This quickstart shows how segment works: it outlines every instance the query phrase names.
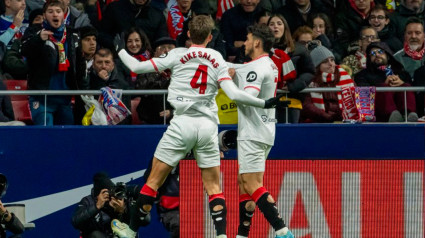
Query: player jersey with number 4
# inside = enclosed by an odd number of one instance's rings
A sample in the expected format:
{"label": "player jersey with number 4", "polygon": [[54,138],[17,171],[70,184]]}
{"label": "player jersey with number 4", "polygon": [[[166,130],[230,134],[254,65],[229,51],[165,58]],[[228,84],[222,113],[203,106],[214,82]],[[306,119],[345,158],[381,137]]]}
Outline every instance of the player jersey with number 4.
{"label": "player jersey with number 4", "polygon": [[229,80],[228,68],[226,63],[220,54],[215,50],[196,45],[189,48],[177,48],[158,58],[153,58],[151,61],[157,71],[161,71],[165,69],[172,69],[172,76],[168,91],[168,100],[175,109],[175,115],[186,114],[198,114],[211,117],[218,122],[217,111],[217,107],[215,101],[215,97],[218,90],[218,82],[222,80]]}

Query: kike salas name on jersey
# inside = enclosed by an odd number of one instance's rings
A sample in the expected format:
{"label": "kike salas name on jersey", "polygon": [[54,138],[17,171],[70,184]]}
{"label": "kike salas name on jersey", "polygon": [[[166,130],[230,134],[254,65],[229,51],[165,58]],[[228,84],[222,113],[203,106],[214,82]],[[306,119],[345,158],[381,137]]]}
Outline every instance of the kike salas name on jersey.
{"label": "kike salas name on jersey", "polygon": [[198,52],[192,51],[183,56],[180,60],[181,63],[184,64],[191,60],[192,59],[199,58],[203,58],[209,61],[211,61],[210,62],[214,68],[218,68],[220,65],[215,58],[211,57],[210,53],[199,51]]}

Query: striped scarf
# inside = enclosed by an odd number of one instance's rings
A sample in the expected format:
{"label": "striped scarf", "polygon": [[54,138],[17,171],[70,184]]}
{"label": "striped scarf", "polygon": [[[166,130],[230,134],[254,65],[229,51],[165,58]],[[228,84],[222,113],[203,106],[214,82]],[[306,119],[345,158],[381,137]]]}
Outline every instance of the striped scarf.
{"label": "striped scarf", "polygon": [[[141,62],[150,59],[150,55],[148,51],[147,51],[144,53],[136,55],[131,55],[135,58]],[[131,81],[134,83],[137,79],[137,74],[131,71],[130,70]]]}
{"label": "striped scarf", "polygon": [[[339,66],[337,64],[336,68],[339,70],[340,78],[340,79],[336,86],[337,87],[344,89],[347,87],[354,87],[354,83],[353,81],[347,72]],[[313,93],[310,93],[313,103],[316,107],[320,109],[325,110],[325,106],[323,98],[323,94],[321,93],[311,92]],[[328,73],[322,72],[322,81],[325,83],[331,83],[335,81],[335,74]],[[343,94],[340,92],[337,93],[338,98],[339,106],[341,110],[344,110],[343,105]],[[317,88],[317,84],[313,82],[310,87],[312,86]],[[353,105],[355,106],[354,102]]]}
{"label": "striped scarf", "polygon": [[272,49],[272,54],[271,58],[277,67],[279,72],[278,83],[278,88],[282,88],[284,84],[284,80],[285,81],[295,80],[297,76],[296,70],[290,57],[285,51],[278,49]]}
{"label": "striped scarf", "polygon": [[232,0],[218,0],[217,3],[218,4],[217,7],[216,19],[220,20],[224,12],[234,7],[234,4]]}

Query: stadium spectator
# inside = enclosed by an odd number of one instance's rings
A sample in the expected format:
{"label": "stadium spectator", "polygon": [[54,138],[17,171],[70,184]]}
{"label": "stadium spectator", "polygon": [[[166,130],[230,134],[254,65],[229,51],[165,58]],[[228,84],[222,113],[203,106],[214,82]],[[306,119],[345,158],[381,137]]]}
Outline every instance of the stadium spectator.
{"label": "stadium spectator", "polygon": [[295,42],[295,44],[299,44],[306,47],[308,50],[309,46],[313,43],[318,44],[322,45],[320,41],[315,41],[313,42],[313,31],[310,27],[306,26],[302,26],[295,30],[295,31],[292,36],[292,37]]}
{"label": "stadium spectator", "polygon": [[[270,192],[264,187],[263,180],[267,156],[274,143],[274,139],[276,123],[275,116],[275,109],[264,109],[246,106],[238,106],[238,123],[237,142],[239,171],[238,175],[239,193],[239,224],[237,238],[247,238],[249,234],[252,219],[255,207],[257,206],[276,233],[276,238],[294,238],[293,234],[287,228],[284,221],[280,216],[277,208],[276,202]],[[248,27],[248,34],[245,43],[245,54],[253,60],[245,64],[232,66],[230,75],[234,77],[240,89],[256,97],[266,99],[274,95],[276,91],[278,72],[277,68],[269,57],[270,50],[274,42],[274,36],[271,30],[268,26],[258,24],[253,26]]]}
{"label": "stadium spectator", "polygon": [[[219,53],[212,49],[205,48],[207,44],[212,38],[211,33],[214,23],[210,17],[201,15],[194,18],[189,25],[189,32],[193,45],[190,49],[180,48],[171,51],[163,57],[153,59],[149,61],[139,62],[123,50],[124,46],[118,41],[116,46],[121,60],[135,73],[160,71],[169,68],[173,72],[168,92],[168,99],[175,109],[175,115],[160,142],[154,155],[152,171],[146,183],[143,187],[137,202],[138,212],[141,219],[150,213],[158,190],[168,175],[181,159],[192,149],[200,167],[205,190],[209,197],[209,205],[216,232],[217,238],[226,238],[226,205],[219,181],[220,157],[218,146],[217,125],[218,121],[217,114],[217,106],[214,100],[219,85],[233,101],[264,108],[269,108],[276,105],[280,98],[272,98],[265,101],[254,97],[238,89],[229,76],[228,69],[224,60]],[[186,84],[188,75],[194,75],[190,84]],[[134,237],[134,231],[128,231],[129,237]],[[204,83],[200,83],[201,78]]]}
{"label": "stadium spectator", "polygon": [[23,35],[28,26],[28,21],[24,20],[24,17],[26,5],[25,0],[4,0],[5,13],[0,16],[0,41],[9,48],[12,43],[15,39],[20,39]]}
{"label": "stadium spectator", "polygon": [[[77,86],[78,90],[86,90],[90,89],[90,80],[89,75],[92,68],[94,56],[97,48],[97,40],[98,32],[94,27],[90,26],[86,26],[79,29],[79,45],[76,51],[77,52],[76,57],[76,76]],[[79,94],[75,96],[74,115],[75,125],[81,125],[84,116],[86,112],[84,105],[85,105]]]}
{"label": "stadium spectator", "polygon": [[321,6],[323,5],[314,0],[286,0],[286,5],[280,9],[276,12],[280,14],[286,19],[292,34],[300,27],[307,25],[307,21],[309,17],[313,14],[321,12],[324,13],[328,13],[327,9]]}
{"label": "stadium spectator", "polygon": [[301,109],[302,109],[302,102],[304,95],[298,93],[309,85],[314,76],[314,67],[308,51],[304,46],[294,43],[292,39],[289,27],[284,17],[278,14],[273,14],[269,20],[268,25],[271,29],[275,37],[275,43],[273,47],[284,51],[289,55],[296,71],[296,80],[282,80],[278,85],[279,89],[287,90],[290,92],[287,99],[291,102],[288,108],[288,113],[284,110],[276,110],[276,117],[279,123],[283,123],[287,122],[292,123],[298,123]]}
{"label": "stadium spectator", "polygon": [[116,35],[121,33],[130,28],[136,26],[143,30],[148,37],[150,42],[155,42],[155,40],[161,37],[168,36],[166,21],[165,17],[162,12],[150,6],[150,0],[121,0],[119,1],[115,1],[109,4],[106,8],[101,22],[100,35],[101,35],[99,44],[104,47],[113,48],[113,40]]}
{"label": "stadium spectator", "polygon": [[[425,92],[421,91],[423,92],[415,92],[416,102],[416,109],[418,116],[418,117],[422,117],[422,120],[425,121],[424,115],[425,105]],[[425,85],[425,65],[417,69],[414,74],[413,82],[412,86],[419,86],[424,87]]]}
{"label": "stadium spectator", "polygon": [[193,1],[194,0],[176,0],[176,4],[172,5],[169,10],[168,13],[167,20],[167,24],[168,32],[171,38],[176,39],[177,39],[177,36],[181,34],[183,29],[183,23],[188,20],[191,16],[192,14],[191,5]]}
{"label": "stadium spectator", "polygon": [[[3,126],[21,125],[25,125],[25,123],[19,121],[15,121],[14,113],[10,98],[8,95],[0,95],[0,125]],[[3,81],[4,80],[0,78],[0,90],[7,90],[7,88]],[[2,237],[1,235],[0,233],[0,237]]]}
{"label": "stadium spectator", "polygon": [[[320,41],[321,45],[326,47],[327,48],[332,51],[333,47],[334,36],[332,24],[329,18],[326,14],[322,13],[315,13],[317,14],[312,14],[308,20],[308,26],[312,28],[313,32],[313,39]],[[340,56],[334,54],[338,63],[340,60]]]}
{"label": "stadium spectator", "polygon": [[342,64],[347,66],[350,68],[354,75],[361,71],[361,70],[366,68],[366,51],[367,47],[370,43],[379,41],[379,37],[377,32],[375,28],[368,26],[364,26],[360,32],[360,34],[358,42],[358,47],[353,53],[347,56],[342,60]]}
{"label": "stadium spectator", "polygon": [[[97,50],[94,56],[92,69],[89,75],[89,89],[94,90],[99,90],[104,87],[109,87],[113,89],[120,89],[125,90],[129,89],[129,86],[122,74],[119,74],[113,58],[113,54],[108,48],[102,48]],[[131,108],[131,95],[122,95],[121,101],[124,103],[127,108]],[[121,125],[127,124],[131,124],[131,114],[128,117],[119,123]]]}
{"label": "stadium spectator", "polygon": [[[75,229],[79,230],[82,238],[115,238],[110,222],[114,219],[117,219],[126,224],[130,224],[131,211],[130,207],[134,206],[140,187],[136,185],[127,185],[123,183],[114,184],[110,179],[106,173],[100,172],[93,175],[93,186],[90,195],[83,197],[75,209],[72,218],[72,224]],[[137,230],[140,225],[147,225],[139,222],[135,229]]]}
{"label": "stadium spectator", "polygon": [[369,18],[369,25],[373,27],[378,33],[379,38],[381,42],[385,42],[388,45],[392,52],[396,52],[403,48],[403,44],[401,40],[397,36],[393,24],[390,23],[389,13],[387,9],[383,5],[377,4],[371,11]]}
{"label": "stadium spectator", "polygon": [[[136,109],[140,120],[144,123],[149,124],[168,124],[171,119],[173,115],[173,109],[170,104],[166,99],[165,102],[165,111],[164,108],[164,95],[141,95],[141,99],[139,104]],[[167,89],[170,83],[171,71],[168,69],[161,72],[157,72],[141,74],[136,85],[136,89]],[[168,52],[176,47],[176,41],[169,37],[164,37],[157,40],[154,45],[155,49],[154,57],[160,57],[161,55],[168,54]]]}
{"label": "stadium spectator", "polygon": [[257,16],[256,21],[255,19],[255,24],[260,24],[267,25],[267,23],[271,15],[271,12],[270,11],[262,10]]}
{"label": "stadium spectator", "polygon": [[258,5],[261,0],[240,0],[238,5],[228,10],[224,13],[220,22],[220,30],[224,38],[226,45],[227,60],[233,62],[237,55],[239,55],[242,47],[246,39],[247,31],[247,27],[254,24],[258,14],[260,15],[261,9]]}
{"label": "stadium spectator", "polygon": [[[306,95],[301,113],[301,121],[306,123],[313,122],[319,123],[341,121],[343,120],[342,111],[342,105],[343,95],[339,92],[329,92],[321,93],[313,92]],[[354,82],[346,71],[339,66],[335,64],[333,53],[325,47],[319,46],[311,51],[311,57],[316,68],[316,73],[314,78],[308,88],[337,87],[349,87],[354,86]]]}
{"label": "stadium spectator", "polygon": [[6,193],[7,188],[8,184],[6,176],[0,173],[0,238],[6,238],[6,231],[9,231],[16,235],[21,234],[24,232],[24,227],[20,220],[12,213],[8,211],[7,210],[3,205],[2,201],[1,200]]}
{"label": "stadium spectator", "polygon": [[423,21],[415,17],[411,17],[407,22],[405,28],[404,41],[404,45],[403,49],[394,54],[395,59],[399,61],[404,67],[407,72],[413,77],[415,71],[424,64],[425,60],[424,55],[425,49],[424,42],[425,38],[424,29],[424,25]]}
{"label": "stadium spectator", "polygon": [[[21,51],[22,44],[21,39],[17,39],[13,41],[13,42],[10,48],[6,52],[3,59],[3,69],[4,75],[10,77],[14,79],[21,79],[26,80],[28,77],[28,64],[26,59],[22,56]],[[30,27],[34,25],[41,25],[43,21],[43,9],[35,9],[30,13],[29,20]]]}
{"label": "stadium spectator", "polygon": [[86,14],[87,14],[90,21],[91,25],[97,29],[100,29],[100,26],[103,15],[106,8],[111,2],[114,2],[111,0],[84,0],[84,9]]}
{"label": "stadium spectator", "polygon": [[64,19],[66,27],[67,26],[76,29],[85,26],[89,26],[90,24],[90,19],[89,19],[87,14],[79,11],[78,9],[71,5],[70,4],[71,0],[60,0],[64,3],[65,7]]}
{"label": "stadium spectator", "polygon": [[345,10],[341,10],[336,14],[334,22],[336,29],[336,39],[334,47],[335,52],[342,57],[346,57],[348,47],[351,42],[356,39],[362,27],[368,25],[368,21],[367,20],[370,14],[370,10],[375,6],[374,0],[346,0],[348,5]]}
{"label": "stadium spectator", "polygon": [[400,0],[400,5],[397,6],[394,12],[390,15],[391,23],[395,27],[396,36],[402,41],[404,40],[405,28],[410,17],[416,17],[423,21],[425,20],[425,2],[422,0]]}
{"label": "stadium spectator", "polygon": [[[393,53],[385,43],[381,42],[377,42],[369,45],[366,51],[367,59],[367,67],[355,76],[355,81],[358,86],[391,87],[406,87],[411,86],[412,81],[410,75],[406,72],[401,64],[393,57]],[[405,97],[404,92],[377,92],[376,97],[375,110],[376,120],[380,122],[401,122],[405,121],[402,115],[405,110]],[[419,119],[416,113],[416,108],[414,92],[406,92],[407,106],[407,121],[411,122],[415,122]]]}
{"label": "stadium spectator", "polygon": [[[140,61],[145,61],[151,58],[152,51],[151,44],[148,38],[144,32],[140,28],[136,27],[132,27],[128,29],[123,33],[123,39],[126,44],[125,48],[127,52],[135,58]],[[140,87],[138,86],[140,75],[130,71],[121,61],[122,60],[117,59],[116,61],[117,69],[118,73],[125,79],[129,86],[129,89],[140,89]]]}
{"label": "stadium spectator", "polygon": [[[75,77],[75,57],[76,51],[75,47],[77,43],[78,36],[72,32],[73,31],[64,24],[64,13],[65,7],[62,1],[54,0],[47,2],[43,10],[45,17],[42,26],[34,25],[27,30],[22,40],[22,55],[26,57],[28,61],[29,70],[28,85],[28,90],[64,90],[77,88]],[[70,125],[74,123],[70,96],[51,96],[47,97],[47,105],[43,96],[30,96],[29,99],[32,119],[35,125]]]}

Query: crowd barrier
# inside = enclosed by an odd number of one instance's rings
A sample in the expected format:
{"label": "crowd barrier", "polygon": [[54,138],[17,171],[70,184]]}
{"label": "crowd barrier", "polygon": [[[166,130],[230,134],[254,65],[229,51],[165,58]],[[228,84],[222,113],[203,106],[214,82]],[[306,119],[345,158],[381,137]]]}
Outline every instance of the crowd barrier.
{"label": "crowd barrier", "polygon": [[[343,238],[356,237],[403,237],[416,238],[423,237],[424,192],[425,124],[311,124],[295,125],[277,124],[276,142],[270,154],[267,169],[266,184],[278,200],[282,214],[296,234],[314,238],[321,237]],[[24,237],[37,238],[78,238],[78,232],[71,225],[71,217],[77,202],[84,196],[88,195],[92,186],[92,175],[98,171],[107,171],[115,183],[119,181],[143,184],[142,176],[166,127],[162,125],[154,126],[62,126],[0,127],[0,172],[8,176],[9,188],[2,202],[9,204],[26,204],[26,223],[35,223],[35,228],[26,232]],[[182,162],[181,182],[182,210],[182,232],[187,232],[188,216],[199,219],[194,223],[190,232],[201,231],[195,236],[184,233],[183,237],[212,237],[202,187],[197,179],[199,171],[191,160]],[[235,233],[237,191],[236,187],[236,151],[225,152],[222,170],[223,188],[229,204],[229,234]],[[139,229],[142,238],[167,238],[166,232],[153,212],[152,225]],[[258,212],[253,229],[254,238],[264,238],[269,230]],[[234,129],[234,126],[220,126],[220,130]]]}
{"label": "crowd barrier", "polygon": [[[37,90],[24,90],[23,91],[21,87],[20,90],[0,90],[0,95],[21,95],[44,96],[44,104],[47,104],[47,96],[56,95],[100,95],[102,91],[98,90]],[[405,111],[401,113],[405,114],[405,122],[407,122],[407,105],[406,92],[420,92],[425,91],[425,87],[377,87],[376,90],[378,92],[404,92],[404,105]],[[162,95],[166,100],[167,90],[123,90],[123,94],[126,95],[138,96],[139,95]],[[337,92],[342,90],[339,88],[307,88],[299,92],[301,93],[320,92]],[[287,95],[288,91],[278,90],[277,93],[283,93]],[[165,110],[165,99],[164,101],[163,107]],[[166,124],[166,118],[164,118],[164,124]],[[13,85],[12,89],[17,89]],[[19,108],[22,108],[22,105],[19,105]],[[12,80],[15,81],[23,81],[21,80]],[[231,108],[230,104],[228,108]],[[134,110],[133,113],[137,113]],[[46,122],[46,115],[45,120]]]}

